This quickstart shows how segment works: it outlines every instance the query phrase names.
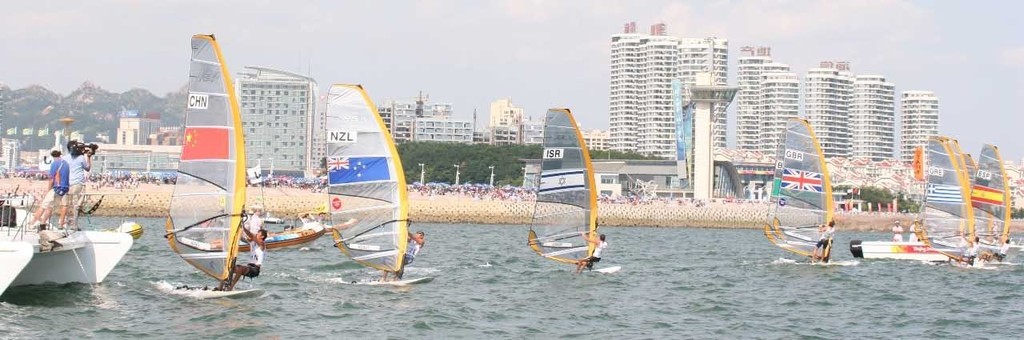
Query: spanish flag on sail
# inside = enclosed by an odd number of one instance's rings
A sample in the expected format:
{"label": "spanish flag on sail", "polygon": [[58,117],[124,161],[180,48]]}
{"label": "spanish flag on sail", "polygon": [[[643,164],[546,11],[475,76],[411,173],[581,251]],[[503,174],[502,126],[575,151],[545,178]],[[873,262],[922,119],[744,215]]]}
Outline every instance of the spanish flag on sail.
{"label": "spanish flag on sail", "polygon": [[985,204],[996,205],[1002,205],[1004,201],[1004,194],[1002,190],[980,185],[973,185],[971,196],[972,206],[977,207]]}

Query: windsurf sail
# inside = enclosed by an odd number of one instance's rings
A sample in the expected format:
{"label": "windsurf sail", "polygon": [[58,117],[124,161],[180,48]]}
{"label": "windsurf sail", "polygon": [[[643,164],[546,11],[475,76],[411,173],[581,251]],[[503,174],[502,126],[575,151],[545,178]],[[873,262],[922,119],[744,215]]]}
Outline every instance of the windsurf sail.
{"label": "windsurf sail", "polygon": [[334,225],[345,225],[340,229],[331,228],[337,247],[353,260],[365,266],[393,273],[401,268],[408,241],[408,210],[407,189],[402,164],[391,136],[375,105],[361,85],[334,85],[330,88],[327,99],[325,139],[327,143],[327,155],[326,164],[328,176],[329,194],[327,205]]}
{"label": "windsurf sail", "polygon": [[1004,236],[1008,236],[1010,230],[1008,226],[1011,220],[1012,202],[1009,193],[1009,183],[1002,158],[997,147],[986,143],[979,154],[977,164],[972,176],[971,187],[970,203],[974,210],[974,224],[975,236],[980,238],[983,243],[990,245],[1001,245]]}
{"label": "windsurf sail", "polygon": [[184,136],[176,182],[171,199],[166,227],[169,246],[186,261],[208,275],[220,281],[226,280],[233,269],[241,230],[243,204],[245,200],[245,154],[238,101],[220,48],[212,35],[194,35],[191,41],[192,51],[188,87],[188,100],[185,110]]}
{"label": "windsurf sail", "polygon": [[574,117],[569,109],[549,109],[545,118],[542,161],[534,213],[528,237],[528,244],[538,254],[546,258],[565,263],[575,263],[580,259],[590,256],[596,247],[583,239],[583,233],[594,234],[597,229],[597,205],[595,188],[594,173],[589,153]]}
{"label": "windsurf sail", "polygon": [[966,238],[973,233],[973,212],[970,206],[970,184],[964,168],[965,164],[956,141],[946,137],[931,137],[926,147],[926,176],[924,205],[920,214],[925,236],[921,240],[951,258],[962,260],[962,252],[966,246]]}
{"label": "windsurf sail", "polygon": [[[788,121],[785,134],[776,153],[776,166],[771,200],[774,204],[774,208],[764,229],[764,233],[768,240],[785,250],[804,256],[812,257],[819,238],[819,226],[827,223],[833,219],[834,205],[830,178],[823,153],[811,126],[806,120],[794,118]],[[820,255],[827,260],[831,250],[827,246]]]}

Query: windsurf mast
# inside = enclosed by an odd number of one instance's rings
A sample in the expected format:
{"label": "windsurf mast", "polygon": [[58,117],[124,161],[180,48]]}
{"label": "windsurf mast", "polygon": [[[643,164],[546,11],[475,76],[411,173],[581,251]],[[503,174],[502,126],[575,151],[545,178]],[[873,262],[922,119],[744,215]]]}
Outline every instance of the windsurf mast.
{"label": "windsurf mast", "polygon": [[346,255],[361,265],[389,272],[396,272],[401,268],[408,241],[408,199],[403,167],[392,138],[376,107],[361,85],[336,84],[330,88],[327,98],[326,125],[325,138],[327,142],[328,207],[333,225],[344,225],[342,229],[332,228],[332,233],[337,247]]}
{"label": "windsurf mast", "polygon": [[583,239],[583,234],[593,237],[597,230],[597,204],[593,166],[584,139],[570,110],[563,108],[549,109],[545,117],[543,149],[537,196],[531,227],[528,234],[528,244],[539,256],[565,263],[576,263],[578,260],[592,255],[596,246]]}
{"label": "windsurf mast", "polygon": [[222,53],[213,35],[194,35],[191,40],[191,53],[188,88],[188,98],[185,109],[184,134],[176,184],[171,199],[166,228],[169,247],[190,264],[211,277],[221,281],[228,279],[233,269],[241,230],[243,206],[245,202],[245,153],[238,100]]}

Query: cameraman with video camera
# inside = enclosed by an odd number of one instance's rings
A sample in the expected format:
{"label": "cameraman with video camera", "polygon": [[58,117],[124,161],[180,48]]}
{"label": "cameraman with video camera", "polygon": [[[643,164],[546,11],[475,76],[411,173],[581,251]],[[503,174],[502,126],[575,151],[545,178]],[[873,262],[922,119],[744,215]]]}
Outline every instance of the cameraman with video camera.
{"label": "cameraman with video camera", "polygon": [[86,171],[91,171],[91,158],[99,146],[91,142],[88,144],[79,142],[76,140],[70,140],[67,145],[70,152],[70,157],[65,158],[69,165],[69,183],[70,187],[67,198],[70,206],[72,217],[64,227],[70,226],[77,227],[77,215],[83,199],[86,177]]}

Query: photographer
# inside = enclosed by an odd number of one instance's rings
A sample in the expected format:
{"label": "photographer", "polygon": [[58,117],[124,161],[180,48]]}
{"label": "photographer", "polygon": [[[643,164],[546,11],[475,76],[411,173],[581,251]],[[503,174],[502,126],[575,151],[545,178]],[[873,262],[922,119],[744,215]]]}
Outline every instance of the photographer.
{"label": "photographer", "polygon": [[91,170],[91,158],[98,147],[96,144],[91,143],[87,144],[73,140],[68,142],[67,146],[71,156],[65,159],[68,163],[70,168],[69,181],[70,188],[68,194],[68,200],[73,218],[67,224],[77,228],[77,215],[83,199],[85,183],[87,177],[86,172]]}

